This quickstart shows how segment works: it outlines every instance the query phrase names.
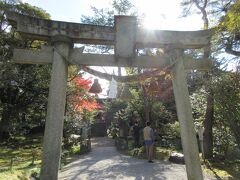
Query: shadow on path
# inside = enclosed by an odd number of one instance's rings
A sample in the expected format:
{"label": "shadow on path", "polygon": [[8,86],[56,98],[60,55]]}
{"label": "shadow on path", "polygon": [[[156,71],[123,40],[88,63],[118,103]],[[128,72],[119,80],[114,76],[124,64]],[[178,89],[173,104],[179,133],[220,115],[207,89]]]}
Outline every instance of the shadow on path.
{"label": "shadow on path", "polygon": [[145,160],[138,159],[124,155],[119,153],[114,146],[114,141],[105,137],[103,138],[96,138],[92,139],[92,151],[85,155],[79,156],[79,159],[68,165],[64,167],[59,175],[59,180],[79,180],[83,179],[96,180],[116,179],[139,180],[151,180],[155,179],[164,180],[185,180],[187,179],[185,167],[184,165],[173,164],[168,162],[158,161],[154,163],[149,163]]}

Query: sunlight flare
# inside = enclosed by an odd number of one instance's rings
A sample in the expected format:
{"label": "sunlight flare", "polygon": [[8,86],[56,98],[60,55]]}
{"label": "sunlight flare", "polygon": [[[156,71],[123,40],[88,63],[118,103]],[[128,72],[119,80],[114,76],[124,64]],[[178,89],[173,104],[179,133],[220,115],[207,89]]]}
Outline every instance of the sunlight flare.
{"label": "sunlight flare", "polygon": [[[144,18],[142,24],[145,27],[143,28],[152,29],[163,29],[167,27],[169,19],[174,19],[172,18],[178,16],[179,12],[177,9],[178,6],[177,6],[176,2],[175,2],[171,0],[167,1],[159,0],[158,1],[154,0],[150,0],[148,1],[142,1],[142,2],[137,4],[137,6],[140,12],[141,12],[144,14]],[[166,7],[171,7],[171,9],[170,9]],[[171,12],[171,13],[168,12],[172,11]]]}

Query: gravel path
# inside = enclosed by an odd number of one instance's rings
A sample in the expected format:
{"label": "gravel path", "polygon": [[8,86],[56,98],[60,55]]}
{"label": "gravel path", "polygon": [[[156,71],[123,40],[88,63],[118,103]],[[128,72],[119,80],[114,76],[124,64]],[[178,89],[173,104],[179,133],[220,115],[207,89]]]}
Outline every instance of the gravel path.
{"label": "gravel path", "polygon": [[[79,159],[71,163],[64,167],[59,175],[59,180],[105,180],[109,179],[118,180],[122,179],[131,180],[153,180],[157,179],[162,180],[187,180],[185,166],[161,161],[156,161],[153,163],[149,163],[145,160],[138,159],[124,155],[119,153],[114,146],[114,142],[110,139],[106,138],[93,138],[92,141],[92,151],[85,155],[79,156]],[[205,177],[205,180],[213,180],[216,178],[210,178]]]}

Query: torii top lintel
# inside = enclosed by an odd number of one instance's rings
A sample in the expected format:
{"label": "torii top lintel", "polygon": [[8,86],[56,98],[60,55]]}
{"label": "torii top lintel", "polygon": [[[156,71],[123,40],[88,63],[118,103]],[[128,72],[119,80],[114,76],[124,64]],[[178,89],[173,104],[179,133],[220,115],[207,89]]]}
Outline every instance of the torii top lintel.
{"label": "torii top lintel", "polygon": [[[41,19],[29,16],[19,14],[12,12],[7,12],[7,17],[10,22],[17,27],[17,31],[31,39],[44,40],[49,41],[53,36],[58,35],[62,35],[67,36],[72,39],[73,43],[91,44],[116,45],[116,42],[122,38],[122,35],[124,35],[126,39],[132,41],[134,44],[134,48],[157,48],[163,47],[167,45],[171,45],[174,47],[183,49],[188,48],[194,49],[203,47],[209,44],[209,40],[212,34],[212,32],[208,30],[194,31],[172,31],[152,30],[148,30],[137,28],[136,17],[130,16],[115,16],[115,27],[106,26],[92,25],[68,22]],[[119,36],[116,34],[120,34]]]}

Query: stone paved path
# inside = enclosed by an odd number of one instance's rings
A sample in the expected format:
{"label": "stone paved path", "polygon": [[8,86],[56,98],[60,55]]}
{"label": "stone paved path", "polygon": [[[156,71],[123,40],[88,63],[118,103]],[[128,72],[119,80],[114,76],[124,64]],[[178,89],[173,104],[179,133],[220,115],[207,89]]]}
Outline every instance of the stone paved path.
{"label": "stone paved path", "polygon": [[[64,167],[59,175],[59,180],[102,180],[123,180],[121,179],[132,180],[186,180],[187,178],[185,168],[185,166],[161,161],[156,161],[153,163],[149,163],[145,160],[138,159],[131,157],[126,156],[119,153],[114,146],[114,142],[110,139],[106,138],[93,138],[92,141],[92,151],[85,155],[79,156],[79,159]],[[206,177],[205,174],[205,180],[214,180],[215,178]]]}

